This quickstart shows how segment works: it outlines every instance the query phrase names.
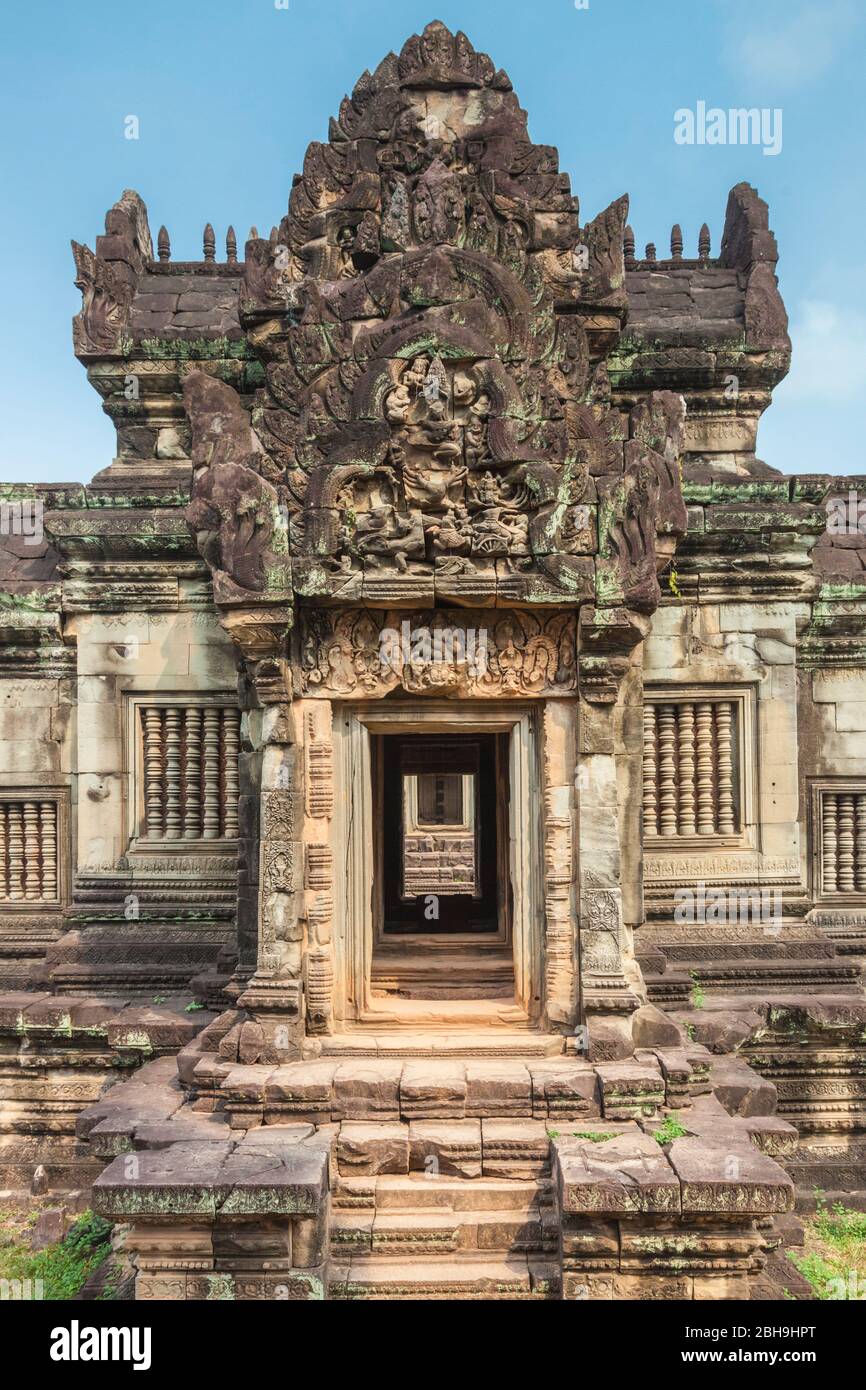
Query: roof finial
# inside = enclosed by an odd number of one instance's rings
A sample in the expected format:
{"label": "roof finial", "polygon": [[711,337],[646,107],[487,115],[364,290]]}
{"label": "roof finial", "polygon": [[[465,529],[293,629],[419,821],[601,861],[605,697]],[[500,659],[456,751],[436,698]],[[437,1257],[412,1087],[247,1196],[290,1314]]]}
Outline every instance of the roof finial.
{"label": "roof finial", "polygon": [[159,262],[168,262],[171,258],[171,252],[169,235],[164,224],[159,230],[157,239],[158,255]]}
{"label": "roof finial", "polygon": [[681,259],[683,254],[683,238],[681,226],[678,224],[674,224],[671,231],[671,239],[670,243],[671,251],[671,255],[673,259]]}
{"label": "roof finial", "polygon": [[656,247],[654,243],[651,242],[646,244],[645,253],[645,260],[653,262],[656,260]]}
{"label": "roof finial", "polygon": [[212,226],[209,222],[205,227],[203,237],[203,246],[204,260],[207,262],[215,262],[215,234]]}
{"label": "roof finial", "polygon": [[705,222],[701,227],[699,234],[698,248],[699,258],[703,260],[708,259],[710,255],[711,244],[710,233],[708,226]]}
{"label": "roof finial", "polygon": [[248,240],[255,240],[259,239],[259,235],[257,227],[254,225],[252,225],[249,231]]}
{"label": "roof finial", "polygon": [[633,229],[628,224],[625,228],[623,248],[624,252],[624,257],[626,261],[633,261],[635,258],[635,239]]}
{"label": "roof finial", "polygon": [[237,241],[234,229],[231,225],[228,228],[226,236],[226,257],[229,264],[237,264]]}

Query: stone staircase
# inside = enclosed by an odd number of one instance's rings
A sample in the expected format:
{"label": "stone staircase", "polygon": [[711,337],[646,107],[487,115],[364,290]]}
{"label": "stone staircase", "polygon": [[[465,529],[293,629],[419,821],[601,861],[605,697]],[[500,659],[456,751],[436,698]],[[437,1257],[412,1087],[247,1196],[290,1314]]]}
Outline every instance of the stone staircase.
{"label": "stone staircase", "polygon": [[447,1177],[415,1172],[405,1175],[383,1175],[369,1182],[357,1178],[339,1179],[332,1203],[330,1297],[336,1299],[542,1299],[558,1296],[559,1279],[556,1259],[558,1236],[549,1178],[519,1179]]}
{"label": "stone staircase", "polygon": [[559,1297],[558,1230],[550,1176],[549,1137],[543,1121],[485,1120],[413,1121],[408,1124],[343,1124],[336,1145],[337,1175],[332,1196],[330,1297],[336,1299],[543,1299]]}
{"label": "stone staircase", "polygon": [[178,1053],[175,1076],[159,1061],[79,1115],[77,1133],[95,1156],[113,1160],[92,1187],[94,1211],[129,1226],[127,1249],[136,1272],[136,1298],[445,1301],[747,1298],[774,1245],[773,1218],[791,1210],[794,1185],[779,1165],[797,1145],[797,1131],[775,1114],[776,1090],[735,1056],[715,1057],[671,1020],[647,1008],[634,1017],[635,1055],[606,1063],[563,1053],[491,1058],[435,1050],[446,1035],[429,1036],[432,1053],[404,1056],[334,1055],[283,1063],[241,1062],[236,1013],[217,1019]]}

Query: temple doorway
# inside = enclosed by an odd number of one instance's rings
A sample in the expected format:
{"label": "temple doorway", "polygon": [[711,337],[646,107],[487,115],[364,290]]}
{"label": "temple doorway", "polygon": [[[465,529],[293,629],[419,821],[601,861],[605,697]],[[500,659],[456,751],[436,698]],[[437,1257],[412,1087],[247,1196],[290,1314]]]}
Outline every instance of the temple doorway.
{"label": "temple doorway", "polygon": [[337,787],[335,858],[335,1017],[339,1027],[439,1026],[481,1024],[515,1028],[536,1026],[542,1011],[544,913],[539,735],[542,708],[524,702],[397,700],[342,707],[334,720]]}
{"label": "temple doorway", "polygon": [[512,896],[508,859],[508,735],[503,733],[448,734],[378,734],[371,739],[375,872],[372,989],[374,997],[431,998],[513,998],[515,990],[511,932]]}

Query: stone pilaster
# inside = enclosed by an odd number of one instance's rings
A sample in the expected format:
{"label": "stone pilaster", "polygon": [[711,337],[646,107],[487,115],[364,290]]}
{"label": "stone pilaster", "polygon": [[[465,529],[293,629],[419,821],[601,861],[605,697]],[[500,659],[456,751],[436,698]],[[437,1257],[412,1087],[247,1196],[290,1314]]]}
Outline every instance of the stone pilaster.
{"label": "stone pilaster", "polygon": [[[587,1031],[586,1047],[591,1060],[609,1060],[632,1054],[630,1017],[640,1001],[632,986],[641,978],[633,959],[630,929],[624,924],[624,901],[630,918],[640,893],[640,771],[630,777],[628,765],[617,766],[624,725],[636,714],[635,738],[639,739],[640,711],[635,705],[634,655],[647,621],[625,610],[595,610],[582,616],[581,629],[577,762],[579,890],[579,953],[581,1012]],[[634,845],[624,851],[623,827],[634,834]]]}

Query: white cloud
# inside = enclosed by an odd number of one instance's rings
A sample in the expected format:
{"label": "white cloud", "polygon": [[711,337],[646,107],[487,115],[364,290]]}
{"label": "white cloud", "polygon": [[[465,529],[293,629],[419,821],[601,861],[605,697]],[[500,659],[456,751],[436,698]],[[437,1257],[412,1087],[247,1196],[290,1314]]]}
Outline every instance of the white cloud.
{"label": "white cloud", "polygon": [[748,7],[737,7],[731,16],[731,29],[728,46],[730,63],[749,78],[781,86],[793,87],[816,79],[829,69],[846,45],[850,34],[860,20],[856,5],[850,0],[832,0],[825,4],[810,0],[793,10],[789,0],[782,4],[774,4],[756,21],[753,0],[749,0]]}
{"label": "white cloud", "polygon": [[793,349],[791,372],[785,389],[788,399],[841,403],[861,398],[866,388],[866,315],[842,308],[826,300],[807,300],[802,302],[790,328]]}

